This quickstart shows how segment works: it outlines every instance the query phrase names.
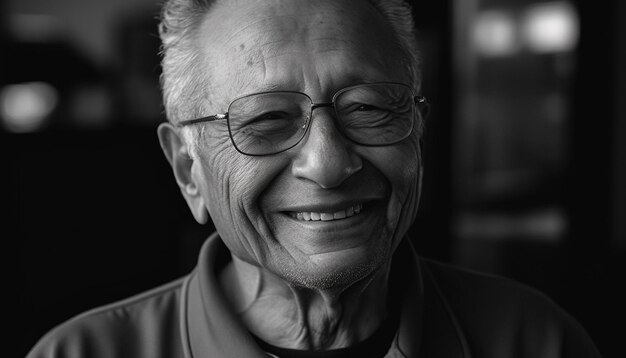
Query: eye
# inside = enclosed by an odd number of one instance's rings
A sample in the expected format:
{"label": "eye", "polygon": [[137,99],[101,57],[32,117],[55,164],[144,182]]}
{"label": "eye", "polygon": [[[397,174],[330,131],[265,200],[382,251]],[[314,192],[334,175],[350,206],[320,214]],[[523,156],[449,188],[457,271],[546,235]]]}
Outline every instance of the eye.
{"label": "eye", "polygon": [[270,120],[283,119],[287,117],[287,114],[283,112],[267,112],[255,117],[255,120]]}
{"label": "eye", "polygon": [[240,128],[245,126],[249,130],[253,130],[265,132],[276,131],[281,131],[292,127],[298,123],[294,119],[294,115],[283,111],[272,111],[270,112],[266,112],[259,115],[242,124]]}
{"label": "eye", "polygon": [[295,115],[288,113],[284,111],[269,111],[255,116],[251,116],[246,119],[242,122],[244,125],[261,124],[261,123],[290,121]]}
{"label": "eye", "polygon": [[356,109],[356,111],[372,111],[379,110],[381,109],[377,107],[372,105],[364,104],[360,104]]}

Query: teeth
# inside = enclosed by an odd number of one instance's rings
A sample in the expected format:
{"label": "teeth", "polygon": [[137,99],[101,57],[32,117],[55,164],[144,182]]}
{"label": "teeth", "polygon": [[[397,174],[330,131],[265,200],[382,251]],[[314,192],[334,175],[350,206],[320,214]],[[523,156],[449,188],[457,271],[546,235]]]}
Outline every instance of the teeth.
{"label": "teeth", "polygon": [[298,220],[307,221],[326,221],[339,220],[351,217],[360,213],[362,209],[362,204],[357,204],[346,209],[342,210],[332,213],[308,212],[300,212],[296,213],[294,212],[290,213],[290,216]]}
{"label": "teeth", "polygon": [[333,213],[333,219],[342,219],[346,217],[347,216],[346,211],[342,210],[340,211],[336,211],[338,212]]}

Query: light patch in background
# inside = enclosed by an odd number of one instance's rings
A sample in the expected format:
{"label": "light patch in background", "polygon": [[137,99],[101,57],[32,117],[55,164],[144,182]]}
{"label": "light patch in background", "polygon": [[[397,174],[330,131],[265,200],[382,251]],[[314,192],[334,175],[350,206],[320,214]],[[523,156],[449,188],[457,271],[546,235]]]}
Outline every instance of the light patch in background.
{"label": "light patch in background", "polygon": [[63,38],[63,24],[58,18],[45,14],[14,14],[9,17],[9,29],[12,37],[18,40],[26,42],[47,42]]}
{"label": "light patch in background", "polygon": [[22,133],[35,131],[41,128],[57,106],[59,96],[57,90],[49,84],[44,82],[29,82],[25,83],[7,85],[0,89],[0,115],[3,125],[8,131]]}
{"label": "light patch in background", "polygon": [[542,53],[564,52],[573,50],[577,44],[579,33],[579,22],[576,10],[568,2],[553,2],[551,3],[535,4],[527,8],[522,19],[521,29],[525,44],[531,51]]}
{"label": "light patch in background", "polygon": [[516,27],[515,20],[509,12],[501,10],[487,10],[479,13],[473,23],[472,38],[478,52],[482,55],[488,57],[496,57],[509,56],[513,54],[518,50],[519,46],[516,33]]}

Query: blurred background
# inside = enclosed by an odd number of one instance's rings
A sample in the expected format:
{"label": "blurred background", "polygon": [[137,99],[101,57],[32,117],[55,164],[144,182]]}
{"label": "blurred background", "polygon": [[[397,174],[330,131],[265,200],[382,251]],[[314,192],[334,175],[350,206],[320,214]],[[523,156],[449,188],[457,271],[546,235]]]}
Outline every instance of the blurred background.
{"label": "blurred background", "polygon": [[[410,234],[422,255],[470,268],[510,277],[542,290],[583,324],[605,357],[624,357],[626,260],[626,2],[615,0],[577,1],[559,0],[413,0],[423,55],[424,93],[433,104],[424,141],[425,183],[421,212]],[[42,334],[57,324],[86,309],[129,296],[186,274],[195,265],[198,249],[213,227],[194,224],[156,139],[155,128],[164,119],[158,84],[159,68],[157,21],[159,6],[157,0],[0,0],[0,162],[3,223],[0,233],[9,258],[18,260],[7,272],[16,280],[17,294],[12,294],[18,327],[17,356],[23,356]]]}

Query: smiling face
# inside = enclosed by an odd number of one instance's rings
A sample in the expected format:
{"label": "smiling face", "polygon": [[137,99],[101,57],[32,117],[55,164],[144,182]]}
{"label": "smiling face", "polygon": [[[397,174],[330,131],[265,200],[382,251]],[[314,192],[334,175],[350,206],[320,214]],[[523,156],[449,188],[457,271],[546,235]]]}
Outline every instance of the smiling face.
{"label": "smiling face", "polygon": [[[313,110],[312,122],[305,138],[293,148],[275,155],[260,157],[245,156],[237,152],[230,141],[225,120],[205,124],[197,157],[190,166],[190,179],[197,188],[197,198],[187,198],[193,211],[206,206],[221,237],[233,254],[243,260],[266,269],[293,284],[314,288],[326,288],[349,285],[388,263],[394,250],[414,218],[419,198],[420,172],[418,139],[416,133],[398,144],[380,147],[367,147],[353,143],[343,136],[336,126],[331,108],[324,107]],[[269,90],[301,91],[309,95],[316,103],[330,101],[334,93],[345,87],[361,83],[390,81],[411,84],[390,27],[378,12],[364,1],[265,1],[237,0],[217,4],[206,17],[198,32],[197,40],[203,65],[211,79],[209,92],[213,105],[208,114],[225,112],[231,100],[240,95]]]}

